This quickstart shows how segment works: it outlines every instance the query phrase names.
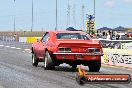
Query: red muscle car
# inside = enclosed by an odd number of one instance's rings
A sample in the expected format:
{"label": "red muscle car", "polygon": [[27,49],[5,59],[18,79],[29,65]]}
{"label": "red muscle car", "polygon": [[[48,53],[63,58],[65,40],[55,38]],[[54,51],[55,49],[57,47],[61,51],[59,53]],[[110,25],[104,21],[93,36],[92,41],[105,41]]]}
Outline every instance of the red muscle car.
{"label": "red muscle car", "polygon": [[132,32],[128,32],[127,35],[127,37],[132,37]]}
{"label": "red muscle car", "polygon": [[42,39],[32,44],[32,64],[33,66],[37,66],[38,64],[38,62],[44,62],[44,68],[48,70],[49,69],[54,69],[56,65],[57,66],[58,66],[63,63],[66,63],[70,65],[74,68],[81,64],[89,67],[89,71],[99,71],[101,66],[101,57],[103,54],[102,48],[100,42],[96,40],[92,40],[90,36],[86,33],[81,31],[49,31],[51,32],[47,32],[42,38]]}

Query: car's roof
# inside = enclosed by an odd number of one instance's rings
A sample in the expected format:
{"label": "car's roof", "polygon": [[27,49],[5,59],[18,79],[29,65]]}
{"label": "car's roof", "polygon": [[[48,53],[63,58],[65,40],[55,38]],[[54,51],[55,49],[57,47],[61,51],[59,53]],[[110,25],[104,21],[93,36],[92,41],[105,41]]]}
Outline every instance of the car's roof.
{"label": "car's roof", "polygon": [[80,34],[84,33],[83,34],[85,33],[86,35],[86,32],[80,31],[70,31],[64,30],[62,31],[51,31],[49,32],[53,32],[57,34],[58,33],[82,33]]}

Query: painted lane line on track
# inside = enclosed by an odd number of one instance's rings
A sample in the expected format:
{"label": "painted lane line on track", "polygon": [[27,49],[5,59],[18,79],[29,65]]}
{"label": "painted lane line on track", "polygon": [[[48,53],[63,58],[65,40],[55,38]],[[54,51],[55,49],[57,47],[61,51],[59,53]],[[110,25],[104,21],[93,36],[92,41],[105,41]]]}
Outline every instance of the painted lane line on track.
{"label": "painted lane line on track", "polygon": [[31,49],[24,49],[25,51],[29,51]]}
{"label": "painted lane line on track", "polygon": [[31,53],[31,49],[24,49],[24,51],[27,51],[25,52]]}
{"label": "painted lane line on track", "polygon": [[25,53],[27,51],[21,51]]}
{"label": "painted lane line on track", "polygon": [[[12,47],[10,46],[5,46],[7,48],[11,47],[10,48],[19,50],[23,48]],[[21,52],[26,52],[31,53],[31,49],[23,49],[25,50]],[[0,45],[0,47],[1,47],[5,45]]]}
{"label": "painted lane line on track", "polygon": [[8,48],[9,47],[11,46],[4,46]]}
{"label": "painted lane line on track", "polygon": [[127,70],[132,70],[132,68],[123,66],[119,66],[107,64],[102,63],[101,62],[102,66],[114,68],[123,68]]}
{"label": "painted lane line on track", "polygon": [[15,49],[17,47],[12,47],[10,48]]}
{"label": "painted lane line on track", "polygon": [[19,50],[22,48],[15,48]]}
{"label": "painted lane line on track", "polygon": [[0,45],[0,47],[4,46],[5,45]]}

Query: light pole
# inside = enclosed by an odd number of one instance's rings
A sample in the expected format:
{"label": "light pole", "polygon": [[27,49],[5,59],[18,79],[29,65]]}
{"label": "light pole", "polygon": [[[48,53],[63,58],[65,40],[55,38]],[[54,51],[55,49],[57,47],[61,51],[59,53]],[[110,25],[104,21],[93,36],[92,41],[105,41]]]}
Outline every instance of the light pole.
{"label": "light pole", "polygon": [[33,5],[34,7],[33,0],[32,1],[32,21],[31,32],[33,31],[33,27],[34,23],[33,24],[34,18],[34,13],[33,15],[34,10],[33,12],[34,8]]}
{"label": "light pole", "polygon": [[[16,21],[15,21],[15,14],[14,14],[14,33],[16,31]],[[14,0],[14,11],[15,11],[15,0]],[[14,13],[15,13],[15,12]]]}
{"label": "light pole", "polygon": [[15,16],[14,17],[14,33],[16,31],[16,27]]}
{"label": "light pole", "polygon": [[95,26],[95,18],[96,14],[95,16],[96,12],[96,4],[95,0],[94,1],[94,31],[96,29]]}
{"label": "light pole", "polygon": [[57,3],[58,5],[57,0],[56,1],[56,26],[55,30],[57,30],[58,20],[57,16],[58,17],[57,11],[58,9],[57,8]]}
{"label": "light pole", "polygon": [[85,29],[84,24],[84,10],[85,6],[83,4],[82,6],[82,30],[84,30]]}
{"label": "light pole", "polygon": [[95,0],[94,1],[94,18],[95,16],[96,5]]}

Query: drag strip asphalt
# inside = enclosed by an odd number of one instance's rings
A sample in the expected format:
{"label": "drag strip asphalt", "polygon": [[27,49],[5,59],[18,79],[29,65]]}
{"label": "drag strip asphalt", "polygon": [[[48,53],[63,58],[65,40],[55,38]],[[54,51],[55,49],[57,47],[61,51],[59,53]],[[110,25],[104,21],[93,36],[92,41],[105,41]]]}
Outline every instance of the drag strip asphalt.
{"label": "drag strip asphalt", "polygon": [[[77,69],[73,69],[68,65],[64,64],[60,66],[55,68],[55,70],[44,70],[44,65],[43,63],[39,63],[38,67],[33,67],[31,63],[31,54],[30,52],[31,44],[21,43],[12,43],[0,42],[0,88],[132,88],[132,83],[128,84],[87,84],[83,86],[81,86],[76,83],[75,76],[77,72]],[[119,68],[114,68],[106,66],[102,66],[100,72],[97,72],[93,74],[99,73],[97,74],[130,74],[132,77],[132,71],[130,70]],[[91,74],[93,73],[91,72],[87,72]],[[87,68],[86,68],[87,70],[89,69]]]}

